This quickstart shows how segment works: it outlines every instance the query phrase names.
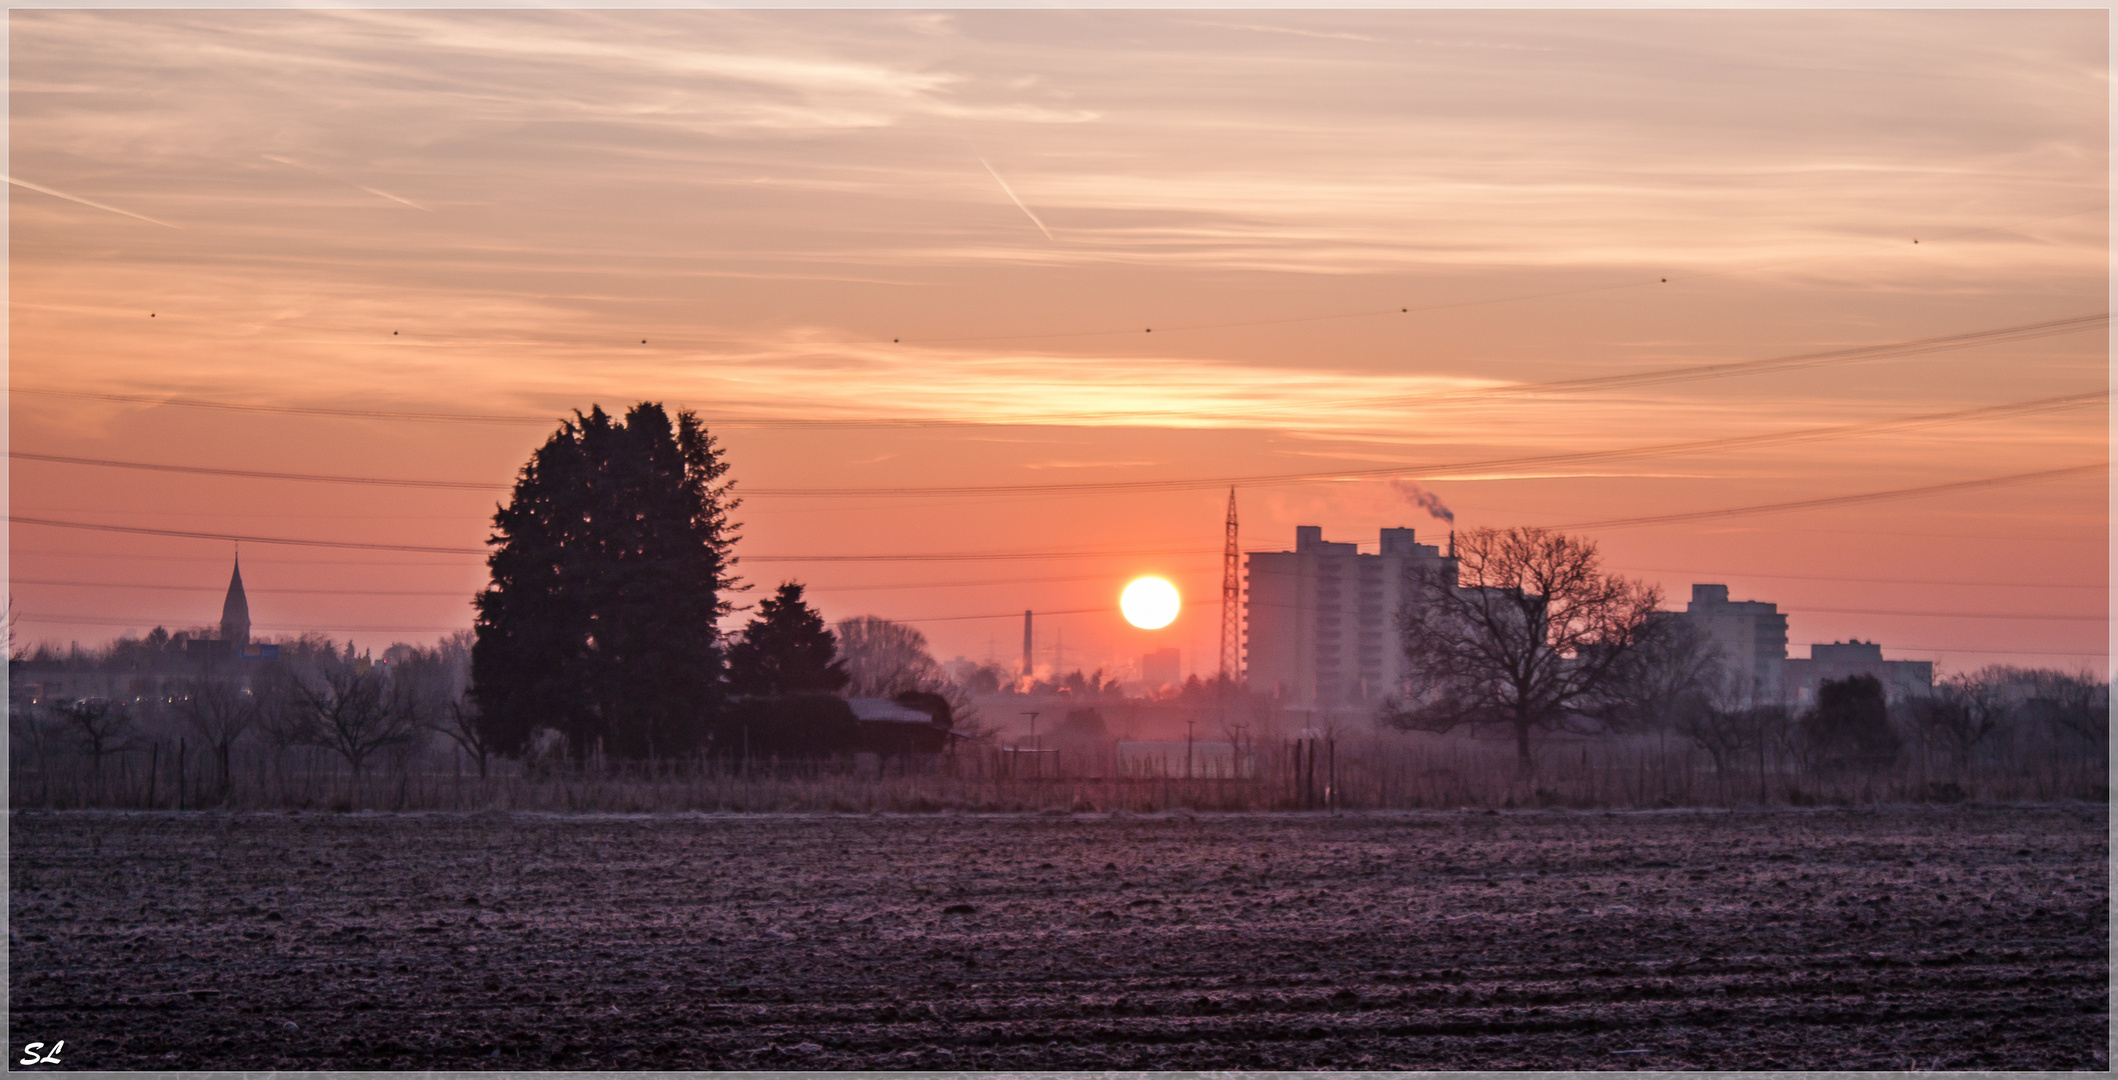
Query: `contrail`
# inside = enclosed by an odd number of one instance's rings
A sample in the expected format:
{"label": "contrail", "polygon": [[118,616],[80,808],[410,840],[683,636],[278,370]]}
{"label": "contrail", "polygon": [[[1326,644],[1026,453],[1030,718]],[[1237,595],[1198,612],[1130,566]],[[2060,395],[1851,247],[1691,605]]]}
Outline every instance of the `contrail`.
{"label": "contrail", "polygon": [[1048,239],[1056,242],[1056,239],[1045,225],[1031,209],[1024,204],[1008,184],[983,156],[979,155],[981,163],[1013,202],[1020,208]]}
{"label": "contrail", "polygon": [[181,227],[143,215],[54,190],[9,176],[3,176],[7,183],[65,200],[113,213],[134,218],[164,227],[181,230]]}
{"label": "contrail", "polygon": [[367,193],[390,200],[420,211],[432,213],[430,209],[412,201],[385,191],[350,181],[321,169],[284,157],[264,153],[261,157],[279,163],[304,170],[347,185]]}

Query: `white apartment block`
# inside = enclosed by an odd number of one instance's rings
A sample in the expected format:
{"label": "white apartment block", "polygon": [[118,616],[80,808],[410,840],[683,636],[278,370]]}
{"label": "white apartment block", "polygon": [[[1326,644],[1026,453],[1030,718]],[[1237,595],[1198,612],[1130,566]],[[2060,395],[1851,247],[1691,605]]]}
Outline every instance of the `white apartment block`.
{"label": "white apartment block", "polygon": [[1355,543],[1323,541],[1320,526],[1297,526],[1294,551],[1248,553],[1246,560],[1244,679],[1253,690],[1282,693],[1287,708],[1346,716],[1373,711],[1382,699],[1400,694],[1406,677],[1398,618],[1410,596],[1414,571],[1428,570],[1453,576],[1456,562],[1438,546],[1417,543],[1412,528],[1382,528],[1379,554],[1360,554]]}
{"label": "white apartment block", "polygon": [[1728,672],[1738,680],[1732,689],[1739,705],[1778,703],[1784,698],[1783,667],[1787,657],[1788,619],[1774,603],[1758,601],[1730,601],[1728,586],[1720,584],[1694,584],[1685,615],[1718,645]]}

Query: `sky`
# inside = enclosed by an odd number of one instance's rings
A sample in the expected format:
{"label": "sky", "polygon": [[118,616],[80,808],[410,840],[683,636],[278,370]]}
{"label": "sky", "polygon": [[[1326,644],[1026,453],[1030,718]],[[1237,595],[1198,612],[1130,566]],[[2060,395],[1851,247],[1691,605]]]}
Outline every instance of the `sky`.
{"label": "sky", "polygon": [[[1017,659],[1023,609],[1038,610],[1038,665],[1134,674],[1143,651],[1178,647],[1187,671],[1214,671],[1223,519],[1233,485],[1245,550],[1289,549],[1298,524],[1372,551],[1382,526],[1448,532],[1416,495],[1437,497],[1461,528],[1543,525],[1589,536],[1612,570],[1658,585],[1674,607],[1705,581],[1789,613],[1791,650],[1855,637],[1953,672],[1999,663],[2108,670],[2109,30],[2105,11],[13,11],[8,19],[9,599],[16,648],[216,623],[235,545],[171,532],[378,546],[241,545],[256,634],[321,633],[375,648],[468,628],[492,512],[525,459],[572,410],[653,400],[698,412],[723,445],[740,495],[742,603],[798,579],[827,618],[874,614],[919,626],[940,658]],[[1188,607],[1167,630],[1130,629],[1116,611],[1122,585],[1147,572],[1171,578]],[[385,485],[229,475],[229,470],[421,482]]]}

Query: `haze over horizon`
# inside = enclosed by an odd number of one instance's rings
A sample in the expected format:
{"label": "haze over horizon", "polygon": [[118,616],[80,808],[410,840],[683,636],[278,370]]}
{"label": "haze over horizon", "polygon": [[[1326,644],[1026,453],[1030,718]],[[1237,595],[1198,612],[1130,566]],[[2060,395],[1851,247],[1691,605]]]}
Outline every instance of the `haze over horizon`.
{"label": "haze over horizon", "polygon": [[[831,620],[870,613],[919,626],[940,658],[1018,656],[1021,610],[1038,610],[1040,662],[1117,669],[1164,645],[1211,672],[1226,487],[1237,486],[1246,550],[1287,549],[1299,523],[1372,550],[1380,526],[1446,531],[1415,495],[1438,495],[1463,528],[1531,524],[1578,530],[1680,608],[1695,581],[1789,612],[1791,648],[1855,637],[1952,671],[1999,663],[2108,669],[2108,16],[2104,11],[1698,12],[860,12],[18,11],[10,19],[10,593],[19,646],[214,623],[232,546],[181,532],[383,545],[363,550],[244,543],[243,570],[260,636],[313,631],[378,647],[468,628],[494,501],[563,415],[651,399],[698,412],[722,441],[739,487],[744,602],[793,577]],[[1193,605],[1165,631],[1126,626],[1117,592],[1140,574],[1166,575]],[[318,482],[245,472],[418,483]]]}

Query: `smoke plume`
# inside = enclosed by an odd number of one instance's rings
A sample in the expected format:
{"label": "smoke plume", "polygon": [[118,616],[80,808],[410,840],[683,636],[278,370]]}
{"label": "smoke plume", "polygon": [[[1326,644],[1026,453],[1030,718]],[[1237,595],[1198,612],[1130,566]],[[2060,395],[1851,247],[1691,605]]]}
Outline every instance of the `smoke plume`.
{"label": "smoke plume", "polygon": [[1427,511],[1432,517],[1453,525],[1455,521],[1455,515],[1441,500],[1438,496],[1409,480],[1399,478],[1391,480],[1391,486],[1415,505]]}

